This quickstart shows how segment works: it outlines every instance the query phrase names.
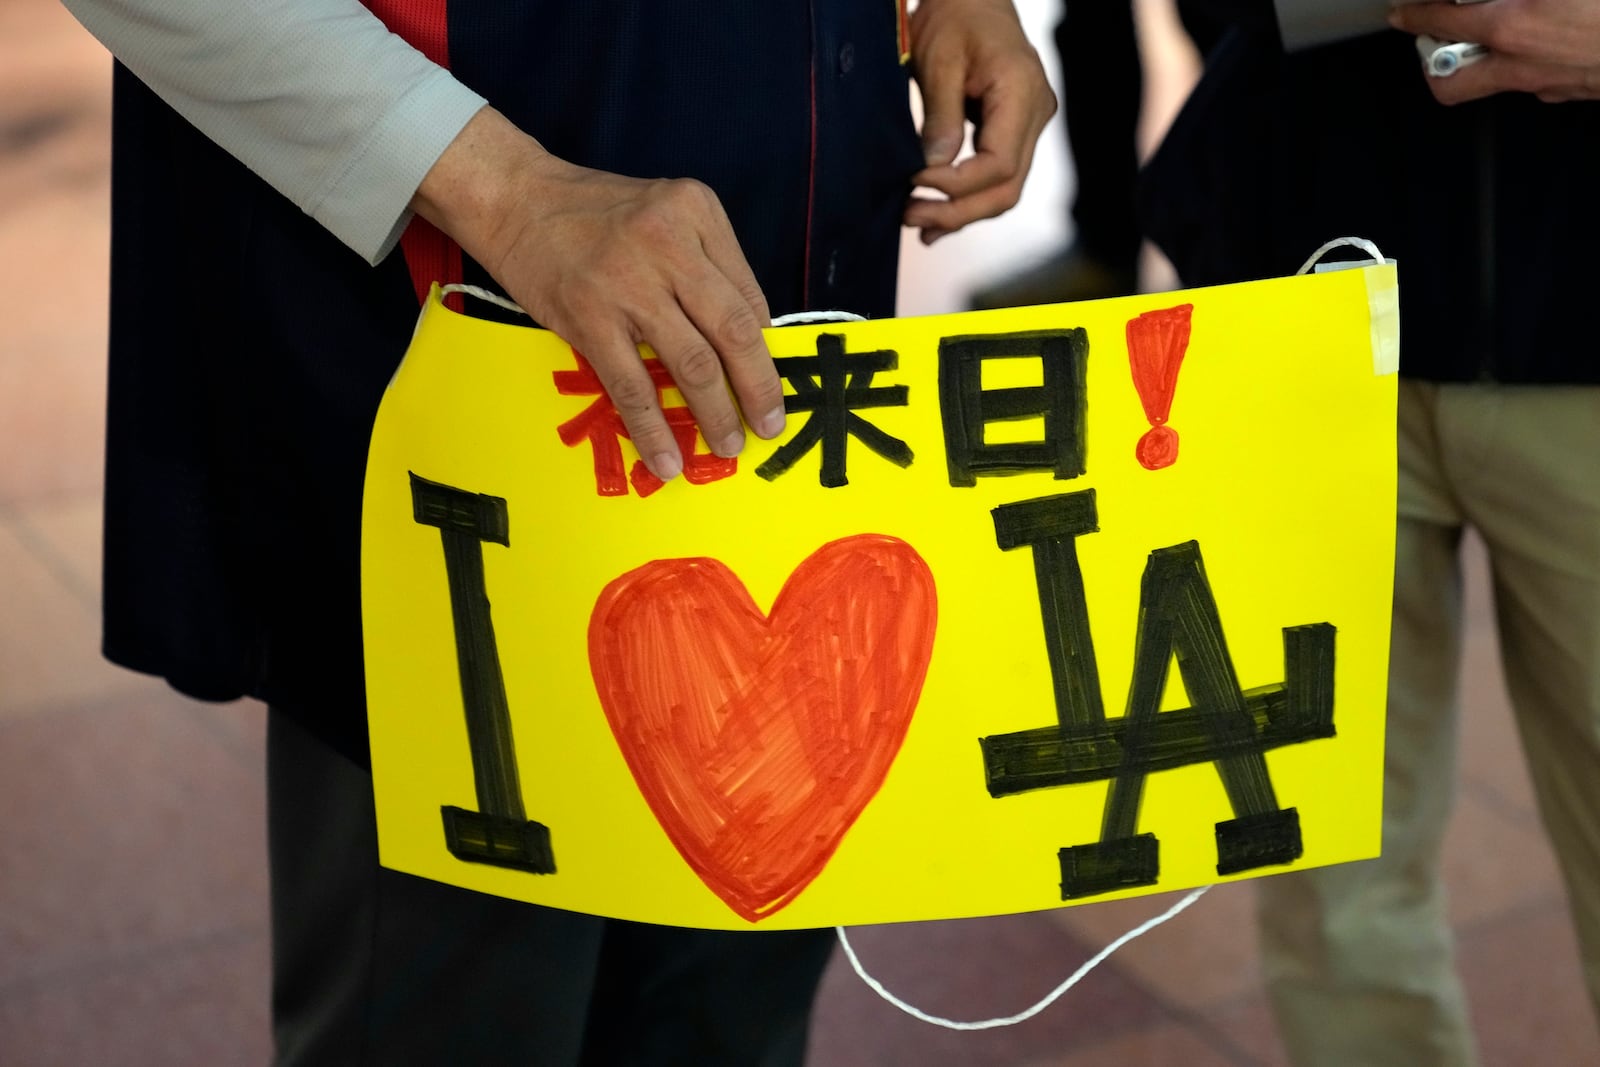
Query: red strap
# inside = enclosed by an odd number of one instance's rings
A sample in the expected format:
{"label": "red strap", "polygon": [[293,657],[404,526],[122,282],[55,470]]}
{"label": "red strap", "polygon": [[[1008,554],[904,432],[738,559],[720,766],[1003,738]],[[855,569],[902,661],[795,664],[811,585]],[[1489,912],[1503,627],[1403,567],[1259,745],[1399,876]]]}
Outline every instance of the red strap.
{"label": "red strap", "polygon": [[[419,50],[426,58],[444,68],[449,69],[447,0],[364,0],[369,9],[393,32]],[[401,236],[401,247],[420,303],[425,300],[432,282],[446,284],[463,281],[462,252],[454,241],[422,218],[415,217]],[[460,296],[447,298],[451,306],[460,311]]]}
{"label": "red strap", "polygon": [[369,9],[393,32],[423,53],[430,61],[449,69],[448,37],[448,26],[446,14],[446,0],[364,0]]}
{"label": "red strap", "polygon": [[[464,275],[461,249],[454,241],[422,217],[414,217],[402,234],[400,244],[420,305],[426,300],[432,283],[448,284],[462,282]],[[447,305],[458,311],[463,310],[464,305],[459,294],[453,294],[444,298]]]}

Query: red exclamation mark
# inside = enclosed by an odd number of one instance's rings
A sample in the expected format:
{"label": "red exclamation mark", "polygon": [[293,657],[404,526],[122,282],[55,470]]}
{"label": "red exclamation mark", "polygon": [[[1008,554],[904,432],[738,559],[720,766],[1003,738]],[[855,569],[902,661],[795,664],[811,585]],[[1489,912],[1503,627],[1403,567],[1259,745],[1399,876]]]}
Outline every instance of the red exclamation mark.
{"label": "red exclamation mark", "polygon": [[1190,337],[1192,304],[1178,306],[1144,313],[1127,323],[1126,333],[1132,377],[1151,428],[1140,439],[1136,447],[1136,458],[1146,469],[1157,470],[1175,463],[1178,451],[1178,434],[1166,423],[1172,405],[1178,376]]}

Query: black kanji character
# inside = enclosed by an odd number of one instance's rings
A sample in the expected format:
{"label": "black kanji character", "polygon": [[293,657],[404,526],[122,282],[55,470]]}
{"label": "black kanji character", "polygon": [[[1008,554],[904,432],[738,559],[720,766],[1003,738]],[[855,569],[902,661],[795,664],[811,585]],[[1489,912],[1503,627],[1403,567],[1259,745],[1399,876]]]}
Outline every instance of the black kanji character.
{"label": "black kanji character", "polygon": [[775,363],[780,374],[793,386],[795,392],[785,397],[785,411],[792,413],[806,411],[813,413],[801,430],[755,470],[763,479],[774,480],[820,442],[822,454],[820,484],[830,488],[848,485],[846,473],[846,444],[852,435],[876,454],[905,469],[913,462],[913,452],[903,440],[893,437],[854,413],[861,408],[902,407],[908,404],[907,386],[872,386],[875,373],[898,368],[898,354],[890,349],[846,354],[842,335],[822,334],[817,337],[817,356],[776,358]]}
{"label": "black kanji character", "polygon": [[[1085,473],[1087,333],[1081,327],[1076,329],[951,337],[941,340],[939,351],[939,389],[950,485],[975,487],[977,477],[1047,470],[1063,481]],[[984,389],[981,380],[986,361],[1037,359],[1042,366],[1042,385]],[[1029,442],[985,443],[986,424],[1043,416],[1043,439]]]}

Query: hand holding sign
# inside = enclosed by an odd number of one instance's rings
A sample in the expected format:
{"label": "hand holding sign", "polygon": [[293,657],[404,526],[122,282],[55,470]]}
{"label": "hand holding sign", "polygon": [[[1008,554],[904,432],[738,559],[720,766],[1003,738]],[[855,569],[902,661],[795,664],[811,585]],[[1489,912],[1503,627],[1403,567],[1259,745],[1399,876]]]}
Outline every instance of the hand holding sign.
{"label": "hand holding sign", "polygon": [[492,108],[484,108],[468,125],[425,178],[413,203],[416,211],[457,240],[539,322],[581,350],[598,375],[652,475],[669,481],[683,470],[683,454],[661,410],[657,389],[639,358],[638,344],[649,344],[666,365],[713,453],[736,456],[744,445],[740,408],[759,436],[771,438],[786,426],[781,385],[760,331],[771,323],[768,308],[715,194],[702,184],[686,180],[641,180],[575,166],[554,157]]}

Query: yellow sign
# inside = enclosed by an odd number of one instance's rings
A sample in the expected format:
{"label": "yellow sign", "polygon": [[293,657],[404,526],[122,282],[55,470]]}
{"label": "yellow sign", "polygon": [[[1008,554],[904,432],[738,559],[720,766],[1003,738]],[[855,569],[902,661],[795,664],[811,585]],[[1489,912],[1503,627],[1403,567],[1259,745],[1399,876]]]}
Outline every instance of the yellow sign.
{"label": "yellow sign", "polygon": [[431,299],[374,428],[366,483],[363,589],[372,755],[384,865],[484,892],[631,920],[721,928],[817,927],[1025,911],[1368,857],[1377,853],[1395,494],[1394,268],[1382,266],[1227,287],[1022,310],[773,329],[766,336],[786,383],[789,427],[777,442],[752,441],[736,462],[711,457],[663,375],[662,399],[688,455],[685,476],[663,486],[644,470],[587,364],[551,333],[468,318]]}

